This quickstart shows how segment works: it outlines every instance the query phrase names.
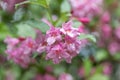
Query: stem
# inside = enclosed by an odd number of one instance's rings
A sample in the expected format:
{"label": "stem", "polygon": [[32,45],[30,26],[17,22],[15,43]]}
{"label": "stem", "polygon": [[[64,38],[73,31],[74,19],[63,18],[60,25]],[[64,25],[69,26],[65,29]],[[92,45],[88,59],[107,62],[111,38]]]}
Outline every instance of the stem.
{"label": "stem", "polygon": [[52,15],[50,9],[51,8],[47,8],[49,18],[51,23],[54,24],[52,17]]}
{"label": "stem", "polygon": [[20,3],[19,3],[15,5],[15,8],[16,10],[18,6],[25,4],[30,3],[30,1],[25,1]]}

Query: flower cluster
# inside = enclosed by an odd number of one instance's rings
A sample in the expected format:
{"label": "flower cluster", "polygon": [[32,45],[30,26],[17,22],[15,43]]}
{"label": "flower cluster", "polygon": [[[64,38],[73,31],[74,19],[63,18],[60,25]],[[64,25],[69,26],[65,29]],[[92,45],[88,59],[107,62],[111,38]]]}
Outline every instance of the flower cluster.
{"label": "flower cluster", "polygon": [[33,62],[32,61],[32,57],[31,59],[32,53],[35,49],[36,45],[36,43],[33,39],[29,37],[30,38],[18,38],[20,39],[8,37],[5,39],[5,43],[7,44],[7,48],[6,52],[8,55],[8,59],[11,59],[16,63],[22,66],[23,67],[27,67],[29,63]]}
{"label": "flower cluster", "polygon": [[110,20],[111,20],[109,12],[105,12],[102,17],[101,20],[101,24],[102,24],[100,28],[101,29],[100,38],[99,42],[98,42],[100,47],[106,47],[110,53],[112,55],[120,51],[120,45],[119,47],[120,41],[119,43],[120,39],[120,27],[112,28],[110,24]]}
{"label": "flower cluster", "polygon": [[72,15],[78,18],[82,21],[87,20],[87,21],[92,18],[92,17],[101,13],[102,11],[102,6],[103,0],[70,0],[70,1],[72,8]]}
{"label": "flower cluster", "polygon": [[54,76],[50,74],[47,73],[43,75],[39,74],[35,76],[34,80],[73,80],[73,76],[71,74],[65,73],[60,74],[58,78],[57,78]]}
{"label": "flower cluster", "polygon": [[53,26],[49,23],[48,24],[50,27],[50,31],[49,29],[46,33],[46,37],[44,41],[40,44],[37,51],[40,53],[43,53],[41,52],[46,51],[47,54],[46,57],[47,60],[52,59],[52,60],[54,63],[58,63],[62,60],[64,59],[67,61],[65,62],[71,63],[71,59],[77,55],[77,53],[78,55],[83,44],[81,43],[83,43],[81,39],[80,41],[78,38],[79,34],[80,36],[81,30],[80,28],[82,27],[78,28],[73,28],[72,25],[72,21],[70,21],[68,22],[63,24],[62,27],[63,28],[57,28]]}
{"label": "flower cluster", "polygon": [[20,66],[25,66],[31,62],[31,57],[34,52],[34,51],[39,53],[40,54],[44,52],[46,52],[46,60],[51,60],[56,64],[61,62],[59,61],[66,60],[66,62],[71,63],[71,59],[77,55],[77,53],[78,55],[82,46],[83,46],[84,40],[79,40],[78,37],[83,31],[82,29],[84,29],[81,27],[77,28],[73,28],[72,25],[72,21],[70,21],[68,22],[63,24],[62,27],[63,28],[57,28],[53,26],[48,22],[48,24],[50,27],[50,28],[46,33],[46,35],[42,34],[39,30],[36,30],[37,36],[35,40],[34,40],[31,38],[18,38],[20,39],[8,37],[5,41],[6,44],[7,42],[7,48],[6,52],[9,56],[9,59],[13,59],[15,63],[22,65]]}

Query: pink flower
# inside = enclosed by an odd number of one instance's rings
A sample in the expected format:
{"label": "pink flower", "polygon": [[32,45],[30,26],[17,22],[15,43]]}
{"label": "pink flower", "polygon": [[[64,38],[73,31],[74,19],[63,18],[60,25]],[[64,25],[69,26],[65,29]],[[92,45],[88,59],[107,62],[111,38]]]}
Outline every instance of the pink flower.
{"label": "pink flower", "polygon": [[84,67],[80,67],[80,69],[78,71],[78,75],[81,77],[85,77],[85,71]]}
{"label": "pink flower", "polygon": [[15,9],[15,4],[25,1],[26,0],[4,0],[0,2],[0,6],[5,10],[9,12],[13,12]]}
{"label": "pink flower", "polygon": [[43,77],[43,75],[39,74],[37,74],[34,79],[35,80],[44,80]]}
{"label": "pink flower", "polygon": [[55,44],[51,46],[50,50],[49,48],[47,55],[46,56],[47,61],[48,59],[52,59],[52,60],[55,64],[59,63],[62,59],[66,59],[70,57],[70,55],[66,52],[64,48],[65,48],[63,43],[57,43],[55,46]]}
{"label": "pink flower", "polygon": [[36,51],[41,54],[41,53],[46,51],[47,42],[46,41],[44,33],[43,35],[41,31],[37,30],[36,31],[37,35],[35,41],[36,39],[37,47]]}
{"label": "pink flower", "polygon": [[49,74],[45,74],[44,77],[44,79],[42,80],[57,80],[55,77]]}
{"label": "pink flower", "polygon": [[44,75],[39,74],[35,76],[34,80],[57,80],[56,77],[53,76],[49,74],[46,74]]}
{"label": "pink flower", "polygon": [[103,24],[101,28],[102,30],[101,29],[102,33],[101,31],[103,37],[106,39],[109,39],[110,38],[112,34],[112,30],[111,26],[107,24]]}
{"label": "pink flower", "polygon": [[70,21],[68,22],[63,24],[62,27],[63,28],[58,28],[51,26],[51,24],[47,22],[48,24],[49,26],[50,24],[50,30],[47,31],[46,35],[47,47],[46,45],[47,53],[46,58],[47,60],[50,59],[55,63],[61,63],[59,62],[63,60],[63,59],[67,61],[69,63],[71,63],[71,59],[77,55],[78,54],[79,54],[81,48],[83,44],[82,45],[82,40],[80,40],[77,38],[83,31],[82,29],[84,28],[73,28],[72,25],[72,21]]}
{"label": "pink flower", "polygon": [[48,45],[52,45],[53,44],[57,41],[60,41],[62,38],[62,36],[61,36],[59,28],[51,27],[49,28],[51,29],[46,32],[46,38],[47,36],[46,40],[48,44]]}
{"label": "pink flower", "polygon": [[105,12],[102,16],[101,21],[103,22],[101,23],[106,23],[110,22],[110,18],[111,20],[109,12]]}
{"label": "pink flower", "polygon": [[72,8],[72,12],[73,16],[77,17],[78,18],[90,18],[90,19],[94,16],[101,13],[102,11],[102,4],[103,0],[70,0],[70,1]]}
{"label": "pink flower", "polygon": [[62,28],[60,30],[63,34],[69,36],[73,38],[74,37],[78,36],[80,33],[78,31],[80,30],[77,28],[73,28],[72,25],[72,21],[68,21],[67,23],[62,24]]}
{"label": "pink flower", "polygon": [[109,52],[113,55],[119,51],[120,50],[119,46],[120,47],[118,42],[114,42],[114,41],[110,43],[109,42],[108,48]]}
{"label": "pink flower", "polygon": [[64,73],[60,75],[58,79],[59,80],[73,80],[73,77],[69,74]]}
{"label": "pink flower", "polygon": [[103,73],[106,75],[110,75],[112,72],[112,65],[109,63],[104,63],[103,66]]}
{"label": "pink flower", "polygon": [[116,31],[114,32],[116,37],[119,39],[120,39],[120,27],[118,27],[114,30]]}
{"label": "pink flower", "polygon": [[[17,39],[8,37],[7,39],[6,37],[5,43],[7,43],[8,47],[7,45],[7,49],[6,52],[8,55],[8,59],[11,59],[16,63],[22,66],[23,67],[27,67],[29,63],[33,62],[32,61],[31,57],[32,53],[33,52],[35,47],[36,47],[36,42],[31,38],[21,39]],[[10,41],[10,42],[14,41],[12,42],[17,41],[14,43],[10,43],[9,44],[9,39]],[[13,46],[11,48],[9,46]],[[14,44],[14,46],[12,45]]]}

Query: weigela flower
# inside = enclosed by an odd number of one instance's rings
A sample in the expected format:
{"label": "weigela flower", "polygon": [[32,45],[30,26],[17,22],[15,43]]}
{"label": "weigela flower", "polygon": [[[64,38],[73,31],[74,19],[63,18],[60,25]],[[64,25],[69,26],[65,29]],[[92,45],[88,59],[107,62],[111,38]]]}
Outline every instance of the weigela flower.
{"label": "weigela flower", "polygon": [[89,18],[87,19],[91,18],[90,19],[94,16],[100,14],[102,11],[102,4],[103,0],[70,0],[70,1],[72,8],[72,12],[73,16],[77,17],[78,18]]}
{"label": "weigela flower", "polygon": [[52,60],[55,64],[59,63],[62,59],[66,59],[66,60],[70,57],[69,53],[66,52],[65,48],[64,43],[58,43],[53,45],[49,48],[51,49],[48,49],[48,52],[46,57],[47,61],[48,59],[52,59]]}
{"label": "weigela flower", "polygon": [[46,36],[46,40],[47,44],[46,48],[47,50],[47,54],[46,58],[47,60],[49,59],[53,59],[51,60],[55,63],[58,63],[62,60],[64,59],[65,60],[69,63],[70,63],[72,58],[76,56],[78,54],[79,54],[82,44],[82,40],[80,40],[77,38],[80,34],[82,31],[80,28],[73,28],[72,25],[72,21],[68,21],[68,22],[63,24],[62,27],[63,28],[58,28],[51,26],[49,22],[48,26],[49,24],[50,26],[50,30],[47,31]]}
{"label": "weigela flower", "polygon": [[9,37],[5,39],[5,43],[7,43],[7,48],[6,52],[8,55],[8,59],[11,59],[16,63],[22,66],[23,67],[27,67],[29,63],[33,62],[32,61],[31,57],[32,53],[33,52],[35,47],[36,47],[36,42],[31,38],[18,38],[20,39],[14,38]]}
{"label": "weigela flower", "polygon": [[37,35],[35,40],[37,45],[36,51],[40,54],[41,54],[41,53],[46,51],[47,42],[46,41],[44,33],[43,35],[42,32],[40,30],[36,30]]}
{"label": "weigela flower", "polygon": [[61,40],[62,38],[62,36],[61,36],[59,28],[51,27],[50,26],[50,30],[48,30],[46,34],[47,40],[46,38],[48,45],[51,45],[57,41]]}
{"label": "weigela flower", "polygon": [[58,79],[59,80],[73,80],[73,79],[72,75],[64,73],[60,75]]}

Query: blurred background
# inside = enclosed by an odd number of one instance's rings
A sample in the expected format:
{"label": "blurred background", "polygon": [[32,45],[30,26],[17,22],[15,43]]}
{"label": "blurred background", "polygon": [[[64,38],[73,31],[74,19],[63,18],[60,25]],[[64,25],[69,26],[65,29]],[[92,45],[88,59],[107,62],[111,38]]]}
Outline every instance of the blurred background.
{"label": "blurred background", "polygon": [[[46,0],[47,4],[49,4],[49,6],[45,5],[44,0],[11,0],[0,0],[0,80],[120,80],[120,0],[84,0],[86,1],[78,0]],[[78,21],[74,24],[76,25],[80,24],[84,25],[84,27],[87,33],[94,35],[96,39],[96,42],[88,42],[85,47],[82,48],[78,56],[72,59],[72,63],[70,64],[69,64],[64,61],[63,61],[59,64],[54,64],[50,61],[46,61],[42,56],[38,56],[34,58],[37,60],[37,63],[29,65],[29,67],[25,68],[24,68],[16,64],[11,60],[8,60],[7,55],[5,52],[6,48],[6,43],[5,45],[4,41],[7,36],[18,37],[28,37],[30,36],[35,39],[36,33],[34,30],[35,25],[36,26],[42,26],[46,25],[40,21],[44,18],[51,20],[49,15],[53,15],[51,17],[54,25],[57,26],[61,26],[61,24],[67,21],[71,18],[73,18],[77,20]],[[40,27],[40,28],[44,34],[45,33],[47,29],[46,28],[48,27]],[[28,2],[30,1],[34,3],[33,4]],[[50,14],[47,13],[49,12]]]}

